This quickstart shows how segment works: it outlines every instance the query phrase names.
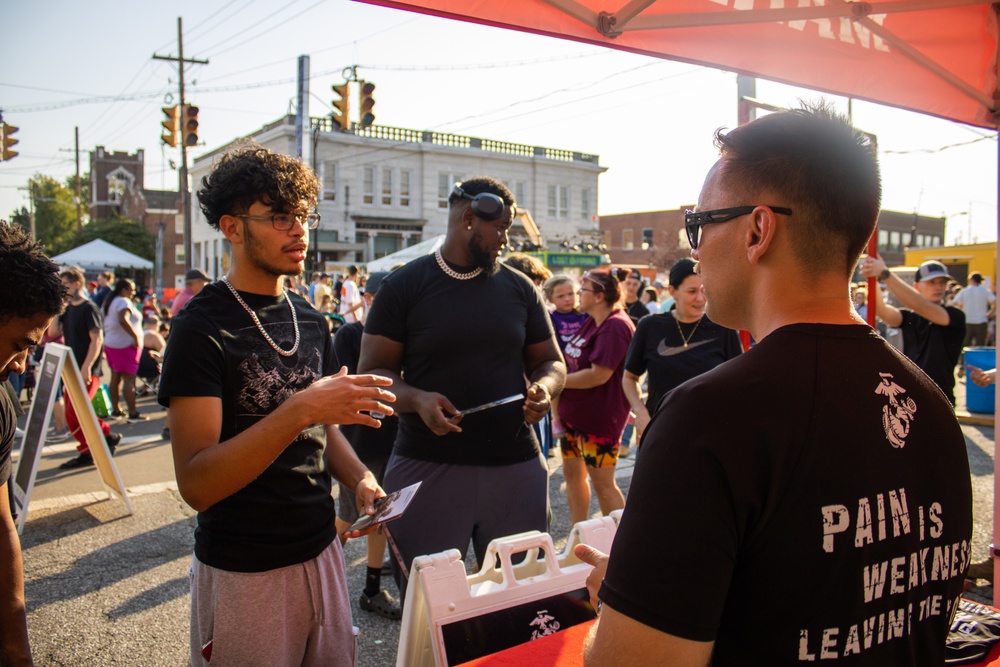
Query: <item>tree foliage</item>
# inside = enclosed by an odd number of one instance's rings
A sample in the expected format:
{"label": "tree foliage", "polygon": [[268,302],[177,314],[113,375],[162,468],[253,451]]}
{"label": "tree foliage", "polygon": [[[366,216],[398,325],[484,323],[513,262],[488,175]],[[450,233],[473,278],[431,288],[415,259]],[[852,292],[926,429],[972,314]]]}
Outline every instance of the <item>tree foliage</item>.
{"label": "tree foliage", "polygon": [[[34,209],[36,238],[46,246],[47,252],[51,255],[59,254],[76,246],[76,207],[74,192],[52,177],[36,173],[29,181],[29,191]],[[30,229],[30,221],[26,210],[22,209],[14,214],[13,219],[26,229]]]}
{"label": "tree foliage", "polygon": [[81,245],[96,239],[100,239],[117,246],[150,261],[154,261],[155,253],[155,239],[137,221],[115,215],[110,217],[97,219],[84,226],[76,245]]}

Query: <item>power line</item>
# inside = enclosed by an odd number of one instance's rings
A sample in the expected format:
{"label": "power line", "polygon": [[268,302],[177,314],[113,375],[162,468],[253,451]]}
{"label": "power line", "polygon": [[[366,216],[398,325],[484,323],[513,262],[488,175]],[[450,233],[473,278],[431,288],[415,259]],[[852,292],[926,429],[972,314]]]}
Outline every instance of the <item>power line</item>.
{"label": "power line", "polygon": [[[222,51],[213,53],[212,50],[240,37],[245,34],[247,29],[243,29],[235,32],[229,36],[209,46],[200,48],[199,50],[209,52],[207,56],[209,58],[215,57],[229,50],[228,48]],[[252,25],[261,25],[273,17],[283,12],[287,9],[302,0],[291,0],[267,15],[259,19],[255,19]],[[272,30],[282,23],[266,25],[264,31],[257,34],[263,34]]]}

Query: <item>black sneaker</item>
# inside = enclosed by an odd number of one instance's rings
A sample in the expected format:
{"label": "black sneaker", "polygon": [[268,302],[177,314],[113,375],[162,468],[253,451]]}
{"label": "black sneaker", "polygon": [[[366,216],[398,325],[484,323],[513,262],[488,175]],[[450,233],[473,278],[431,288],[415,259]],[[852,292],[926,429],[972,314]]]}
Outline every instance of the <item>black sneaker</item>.
{"label": "black sneaker", "polygon": [[112,456],[115,456],[116,449],[122,438],[122,434],[110,432],[105,438],[110,451]]}
{"label": "black sneaker", "polygon": [[163,428],[161,432],[161,439],[169,441],[170,439],[170,429],[168,428]]}
{"label": "black sneaker", "polygon": [[119,410],[114,410],[110,415],[110,417],[114,419],[119,419],[124,418],[127,416],[126,415],[123,411]]}
{"label": "black sneaker", "polygon": [[137,412],[133,414],[130,414],[127,418],[127,423],[138,423],[147,421],[148,417],[144,416]]}
{"label": "black sneaker", "polygon": [[59,465],[60,469],[73,469],[82,467],[86,467],[94,465],[94,461],[90,453],[82,453],[75,457]]}
{"label": "black sneaker", "polygon": [[389,595],[387,591],[381,590],[378,594],[369,597],[362,591],[359,601],[359,604],[362,610],[368,611],[379,615],[390,620],[400,620],[402,616],[402,611],[400,607]]}

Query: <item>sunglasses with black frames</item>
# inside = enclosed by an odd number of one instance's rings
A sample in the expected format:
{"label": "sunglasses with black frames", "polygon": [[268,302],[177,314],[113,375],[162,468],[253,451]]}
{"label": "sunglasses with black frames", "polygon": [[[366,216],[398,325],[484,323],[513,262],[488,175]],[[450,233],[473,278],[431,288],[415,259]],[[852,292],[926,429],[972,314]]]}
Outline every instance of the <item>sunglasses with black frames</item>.
{"label": "sunglasses with black frames", "polygon": [[[726,222],[738,217],[751,213],[758,206],[754,205],[704,211],[685,210],[685,228],[691,249],[697,249],[699,241],[701,227],[707,224]],[[775,213],[785,215],[791,215],[793,210],[783,207],[767,206]]]}

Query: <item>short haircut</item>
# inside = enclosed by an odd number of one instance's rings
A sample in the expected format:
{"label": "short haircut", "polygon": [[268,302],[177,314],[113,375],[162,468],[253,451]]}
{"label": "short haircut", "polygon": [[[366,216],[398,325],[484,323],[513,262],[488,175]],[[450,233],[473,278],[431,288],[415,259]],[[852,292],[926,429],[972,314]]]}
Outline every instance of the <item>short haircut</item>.
{"label": "short haircut", "polygon": [[533,282],[542,282],[549,279],[552,275],[551,271],[537,258],[521,253],[511,253],[503,259],[503,263],[517,270],[525,275]]}
{"label": "short haircut", "polygon": [[85,279],[83,271],[78,267],[69,267],[59,273],[59,277],[67,279],[70,283],[78,282],[82,284],[84,283]]}
{"label": "short haircut", "polygon": [[983,282],[983,278],[980,272],[974,272],[969,275],[969,281],[978,285]]}
{"label": "short haircut", "polygon": [[786,223],[792,243],[803,265],[814,274],[835,269],[850,277],[874,229],[880,208],[881,183],[875,145],[869,136],[857,130],[826,103],[771,114],[727,132],[716,132],[716,143],[722,154],[721,176],[724,189],[739,198],[728,205],[756,205],[785,206],[793,210]]}
{"label": "short haircut", "polygon": [[350,265],[348,269],[348,273],[350,276],[354,276],[358,274],[359,270],[357,266],[355,265]]}
{"label": "short haircut", "polygon": [[304,203],[310,210],[316,206],[319,189],[316,177],[308,167],[294,158],[270,151],[251,141],[246,141],[239,144],[221,158],[215,165],[211,173],[202,179],[202,187],[198,192],[200,206],[210,226],[219,230],[222,215],[243,215],[258,201],[270,207],[277,212],[293,212],[301,209]]}
{"label": "short haircut", "polygon": [[33,240],[25,230],[18,225],[0,221],[0,264],[3,268],[4,287],[0,292],[0,322],[6,322],[14,318],[32,318],[41,314],[51,317],[63,312],[67,295],[67,289],[60,280],[59,267],[46,256],[42,245]]}
{"label": "short haircut", "polygon": [[[506,206],[513,206],[515,203],[514,197],[509,188],[497,179],[487,176],[477,176],[462,182],[461,187],[466,194],[473,196],[484,192],[493,194],[500,197]],[[449,207],[453,207],[457,201],[469,201],[452,192],[448,199]]]}

